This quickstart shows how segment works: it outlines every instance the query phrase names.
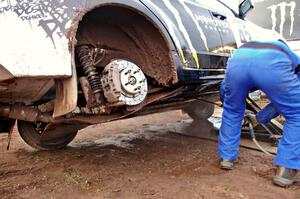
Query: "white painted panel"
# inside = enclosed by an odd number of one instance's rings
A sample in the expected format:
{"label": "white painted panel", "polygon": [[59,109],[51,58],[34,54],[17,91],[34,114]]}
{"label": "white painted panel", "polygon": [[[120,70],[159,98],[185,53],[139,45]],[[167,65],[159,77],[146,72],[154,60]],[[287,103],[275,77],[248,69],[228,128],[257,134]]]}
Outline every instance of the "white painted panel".
{"label": "white painted panel", "polygon": [[43,9],[48,9],[50,10],[38,11],[40,1],[27,1],[32,4],[29,10],[19,8],[20,4],[13,0],[0,0],[0,64],[4,66],[7,70],[17,77],[28,76],[71,76],[72,72],[71,67],[71,55],[68,48],[68,41],[63,30],[67,30],[70,26],[70,19],[63,17],[64,13],[64,7],[60,8],[56,7],[55,13],[59,13],[61,16],[54,18],[51,5]]}
{"label": "white painted panel", "polygon": [[299,56],[300,56],[300,40],[296,41],[289,41],[287,42],[291,49]]}

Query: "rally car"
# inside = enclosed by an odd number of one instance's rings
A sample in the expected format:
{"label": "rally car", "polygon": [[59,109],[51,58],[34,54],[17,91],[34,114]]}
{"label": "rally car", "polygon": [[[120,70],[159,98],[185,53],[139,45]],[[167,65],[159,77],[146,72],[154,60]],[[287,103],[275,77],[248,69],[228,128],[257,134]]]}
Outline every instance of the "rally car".
{"label": "rally car", "polygon": [[[194,118],[208,117],[212,112],[213,106],[199,104],[194,100],[200,98],[207,101],[213,101],[217,99],[220,83],[224,77],[227,60],[237,47],[252,39],[280,38],[275,32],[263,29],[245,20],[245,15],[253,7],[250,0],[243,1],[236,12],[223,2],[215,0],[99,0],[0,0],[0,118],[1,132],[11,132],[16,120],[20,135],[26,143],[35,148],[52,150],[64,147],[73,140],[79,130],[89,125],[107,122],[149,113],[183,108]],[[193,109],[186,106],[193,104]]]}

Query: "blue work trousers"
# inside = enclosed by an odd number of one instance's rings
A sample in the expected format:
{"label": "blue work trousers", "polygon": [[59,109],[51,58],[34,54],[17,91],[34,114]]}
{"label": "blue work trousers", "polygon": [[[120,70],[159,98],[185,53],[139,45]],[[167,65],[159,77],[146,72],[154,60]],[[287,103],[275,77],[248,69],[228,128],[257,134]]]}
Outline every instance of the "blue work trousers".
{"label": "blue work trousers", "polygon": [[240,48],[235,53],[231,59],[229,59],[224,84],[225,93],[224,100],[224,106],[221,129],[219,135],[219,141],[218,145],[220,158],[230,160],[236,160],[238,156],[242,122],[245,110],[245,101],[250,89],[254,88],[258,88],[265,92],[268,97],[279,113],[283,114],[286,119],[283,131],[283,136],[279,143],[278,152],[274,161],[277,166],[282,166],[291,169],[296,169],[300,170],[300,82],[292,67],[292,62],[285,53],[275,49],[264,49]]}

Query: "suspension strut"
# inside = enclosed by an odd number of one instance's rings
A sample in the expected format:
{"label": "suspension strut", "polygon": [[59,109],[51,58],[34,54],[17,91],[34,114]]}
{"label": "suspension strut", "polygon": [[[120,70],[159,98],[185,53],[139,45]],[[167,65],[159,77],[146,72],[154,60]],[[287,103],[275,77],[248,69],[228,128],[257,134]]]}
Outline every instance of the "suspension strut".
{"label": "suspension strut", "polygon": [[92,92],[95,98],[95,100],[98,106],[103,105],[104,105],[105,99],[102,88],[100,77],[95,67],[97,63],[95,60],[97,56],[99,53],[98,48],[96,48],[90,45],[81,45],[76,48],[77,55],[81,66],[82,66],[84,74],[87,78],[92,90]]}

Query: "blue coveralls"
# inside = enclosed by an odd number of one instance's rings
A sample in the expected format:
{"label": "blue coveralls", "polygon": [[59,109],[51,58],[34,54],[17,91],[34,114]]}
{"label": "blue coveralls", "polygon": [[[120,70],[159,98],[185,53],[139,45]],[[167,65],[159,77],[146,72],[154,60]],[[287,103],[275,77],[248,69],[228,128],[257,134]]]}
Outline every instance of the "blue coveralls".
{"label": "blue coveralls", "polygon": [[[218,145],[220,158],[228,160],[236,160],[238,156],[238,152],[240,140],[242,122],[245,110],[245,101],[250,89],[255,88],[261,89],[268,97],[272,103],[265,111],[268,115],[268,111],[274,112],[274,108],[286,118],[286,122],[283,131],[283,136],[279,143],[276,157],[274,161],[276,165],[291,169],[296,169],[300,170],[300,81],[295,73],[295,69],[300,62],[300,58],[287,47],[283,42],[275,41],[257,42],[252,42],[260,47],[245,47],[237,49],[231,58],[229,59],[225,78],[223,83],[224,95],[222,123],[219,134],[219,141]],[[270,44],[282,50],[267,47]]]}

